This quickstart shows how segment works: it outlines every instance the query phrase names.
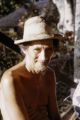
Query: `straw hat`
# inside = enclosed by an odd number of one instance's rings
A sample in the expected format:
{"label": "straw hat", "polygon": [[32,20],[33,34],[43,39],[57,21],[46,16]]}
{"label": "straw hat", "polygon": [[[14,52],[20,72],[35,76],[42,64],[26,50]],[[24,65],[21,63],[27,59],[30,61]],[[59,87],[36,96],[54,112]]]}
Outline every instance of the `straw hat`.
{"label": "straw hat", "polygon": [[35,16],[35,17],[30,18],[25,22],[24,27],[23,39],[19,40],[17,40],[13,43],[18,44],[20,44],[26,42],[38,40],[54,39],[52,38],[54,38],[54,34],[51,28],[45,23],[44,19],[39,16]]}

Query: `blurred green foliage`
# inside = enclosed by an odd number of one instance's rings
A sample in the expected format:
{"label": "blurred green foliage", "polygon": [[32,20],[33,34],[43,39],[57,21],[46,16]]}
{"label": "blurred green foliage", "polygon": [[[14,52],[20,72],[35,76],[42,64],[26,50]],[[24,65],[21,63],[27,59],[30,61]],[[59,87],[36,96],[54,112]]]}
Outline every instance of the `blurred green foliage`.
{"label": "blurred green foliage", "polygon": [[1,0],[0,3],[0,15],[5,15],[9,13],[15,9],[17,9],[15,8],[20,6],[14,1],[16,0]]}
{"label": "blurred green foliage", "polygon": [[16,9],[23,5],[24,5],[27,6],[25,5],[30,6],[32,2],[30,1],[32,0],[16,0],[18,1],[14,0],[0,0],[0,16],[4,16],[12,12]]}

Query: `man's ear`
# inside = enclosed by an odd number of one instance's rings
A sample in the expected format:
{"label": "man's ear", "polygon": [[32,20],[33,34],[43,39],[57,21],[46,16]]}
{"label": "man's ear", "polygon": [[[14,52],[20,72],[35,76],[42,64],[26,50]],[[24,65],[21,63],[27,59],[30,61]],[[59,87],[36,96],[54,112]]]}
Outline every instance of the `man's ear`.
{"label": "man's ear", "polygon": [[21,45],[20,45],[19,46],[21,50],[21,52],[24,56],[26,53],[27,48],[25,46]]}

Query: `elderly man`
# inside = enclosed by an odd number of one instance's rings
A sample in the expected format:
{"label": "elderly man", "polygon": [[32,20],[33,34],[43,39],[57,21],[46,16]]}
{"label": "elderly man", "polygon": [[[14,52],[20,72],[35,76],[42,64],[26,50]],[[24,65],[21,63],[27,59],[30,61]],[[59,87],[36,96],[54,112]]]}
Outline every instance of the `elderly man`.
{"label": "elderly man", "polygon": [[1,106],[1,112],[4,120],[60,120],[57,103],[56,96],[56,91],[55,76],[54,72],[51,68],[47,67],[52,52],[54,52],[53,43],[54,39],[54,35],[51,28],[45,23],[44,19],[38,16],[36,16],[31,18],[30,18],[25,22],[24,29],[23,39],[21,40],[16,40],[15,43],[19,45],[24,56],[24,60],[20,63],[19,64],[14,66],[5,72],[2,77],[1,82],[1,96],[0,100]]}

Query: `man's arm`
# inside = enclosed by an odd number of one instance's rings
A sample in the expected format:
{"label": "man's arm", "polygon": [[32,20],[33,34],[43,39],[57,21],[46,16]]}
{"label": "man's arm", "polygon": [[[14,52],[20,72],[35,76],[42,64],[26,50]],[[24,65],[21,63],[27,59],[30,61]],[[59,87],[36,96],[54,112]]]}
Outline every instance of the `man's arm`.
{"label": "man's arm", "polygon": [[0,98],[1,106],[1,112],[3,116],[4,120],[29,120],[28,116],[27,111],[25,108],[23,101],[20,95],[20,92],[21,91],[17,91],[19,92],[16,96],[15,86],[14,88],[14,82],[12,78],[11,73],[5,73],[2,78],[1,83],[1,100]]}
{"label": "man's arm", "polygon": [[[49,101],[48,108],[49,112],[49,116],[51,120],[61,120],[58,110],[58,108],[56,96],[56,86],[55,79],[55,75],[53,75],[49,78],[51,78],[50,81],[50,88]],[[53,77],[52,78],[52,76],[53,76]]]}

